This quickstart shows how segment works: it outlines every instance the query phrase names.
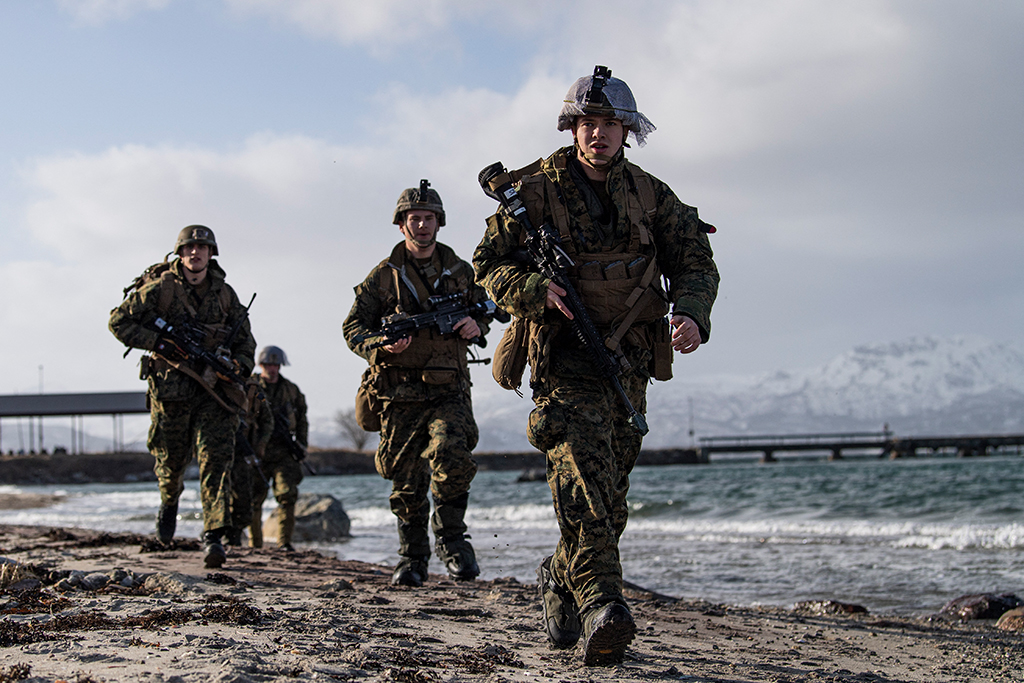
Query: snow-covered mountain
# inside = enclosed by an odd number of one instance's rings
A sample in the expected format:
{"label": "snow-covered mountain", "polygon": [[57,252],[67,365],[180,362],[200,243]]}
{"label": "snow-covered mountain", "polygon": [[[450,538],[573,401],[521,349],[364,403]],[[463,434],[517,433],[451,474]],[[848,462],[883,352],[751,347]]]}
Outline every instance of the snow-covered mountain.
{"label": "snow-covered mountain", "polygon": [[[681,376],[667,383],[657,383],[650,388],[648,420],[652,429],[644,444],[651,449],[692,445],[691,424],[697,438],[716,435],[817,433],[847,431],[880,431],[886,423],[898,436],[928,435],[1024,433],[1024,352],[1014,346],[974,337],[946,339],[916,338],[901,342],[857,347],[814,369],[782,371],[760,377],[715,377],[692,381]],[[520,398],[478,378],[474,388],[474,406],[481,433],[480,451],[529,450],[524,428],[532,403],[528,397]]]}

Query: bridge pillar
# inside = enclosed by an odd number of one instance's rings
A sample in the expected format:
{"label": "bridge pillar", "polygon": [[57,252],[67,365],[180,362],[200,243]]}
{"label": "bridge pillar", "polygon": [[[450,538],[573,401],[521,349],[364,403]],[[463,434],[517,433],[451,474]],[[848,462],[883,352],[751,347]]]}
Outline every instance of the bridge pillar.
{"label": "bridge pillar", "polygon": [[765,450],[762,455],[760,462],[763,463],[774,463],[778,461],[774,456],[772,450]]}
{"label": "bridge pillar", "polygon": [[831,461],[842,460],[841,449],[837,447],[837,448],[832,449],[829,459]]}

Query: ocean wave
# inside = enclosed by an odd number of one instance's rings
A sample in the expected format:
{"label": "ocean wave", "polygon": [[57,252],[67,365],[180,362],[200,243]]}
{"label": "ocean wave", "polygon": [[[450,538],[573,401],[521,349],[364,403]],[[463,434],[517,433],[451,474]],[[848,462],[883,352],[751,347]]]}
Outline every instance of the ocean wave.
{"label": "ocean wave", "polygon": [[854,544],[909,548],[968,550],[973,549],[1024,549],[1024,525],[1017,524],[997,525],[976,525],[897,522],[870,522],[861,520],[799,521],[769,520],[640,520],[627,525],[627,533],[668,535],[682,540],[719,543],[834,544]]}

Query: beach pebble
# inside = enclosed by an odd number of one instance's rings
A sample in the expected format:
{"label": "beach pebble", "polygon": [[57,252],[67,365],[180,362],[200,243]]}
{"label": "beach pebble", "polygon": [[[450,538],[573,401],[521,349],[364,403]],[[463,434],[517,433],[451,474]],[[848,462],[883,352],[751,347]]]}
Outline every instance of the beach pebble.
{"label": "beach pebble", "polygon": [[867,614],[868,610],[864,607],[860,605],[830,600],[823,601],[805,601],[794,604],[794,610],[803,613],[807,613],[819,616],[837,615],[839,616],[855,614]]}
{"label": "beach pebble", "polygon": [[320,585],[314,590],[319,597],[328,598],[335,597],[340,593],[354,590],[352,583],[344,579],[336,579]]}
{"label": "beach pebble", "polygon": [[160,592],[175,595],[180,595],[198,590],[197,584],[203,579],[175,572],[159,572],[147,576],[143,585],[145,590],[156,593]]}
{"label": "beach pebble", "polygon": [[81,578],[80,585],[85,590],[95,591],[104,587],[110,582],[110,578],[107,574],[100,572],[93,572]]}

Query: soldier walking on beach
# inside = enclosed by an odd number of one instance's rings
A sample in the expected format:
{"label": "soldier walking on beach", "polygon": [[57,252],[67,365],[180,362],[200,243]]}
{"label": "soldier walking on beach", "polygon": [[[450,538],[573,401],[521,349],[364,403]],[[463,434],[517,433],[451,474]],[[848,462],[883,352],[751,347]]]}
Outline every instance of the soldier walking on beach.
{"label": "soldier walking on beach", "polygon": [[[574,142],[528,168],[511,174],[533,226],[548,224],[559,234],[562,248],[573,261],[568,276],[608,348],[618,356],[624,393],[640,413],[646,412],[646,387],[651,378],[669,379],[673,352],[690,353],[709,338],[711,309],[720,282],[707,235],[715,229],[699,220],[696,209],[681,203],[668,186],[625,159],[623,149],[629,132],[641,146],[655,126],[638,110],[629,87],[600,66],[593,75],[577,79],[566,96],[558,118],[558,129],[571,131]],[[624,595],[618,541],[626,526],[629,476],[640,450],[643,430],[628,422],[624,404],[608,378],[600,373],[572,331],[565,291],[519,256],[525,235],[522,222],[500,211],[488,219],[486,232],[473,257],[477,277],[499,307],[527,322],[534,408],[529,418],[528,438],[547,458],[547,475],[561,536],[553,555],[544,559],[538,571],[546,630],[554,648],[572,648],[581,638],[585,665],[620,663],[636,629]]]}
{"label": "soldier walking on beach", "polygon": [[156,460],[154,467],[162,499],[157,518],[157,538],[166,544],[173,538],[186,467],[195,453],[198,461],[203,518],[204,563],[208,568],[221,567],[227,557],[221,539],[230,524],[230,476],[243,389],[219,376],[209,364],[201,364],[181,353],[177,343],[169,339],[166,326],[161,332],[159,323],[166,322],[174,329],[192,328],[202,335],[199,345],[238,368],[235,374],[245,378],[252,370],[256,345],[251,333],[246,310],[225,280],[225,272],[214,258],[219,252],[213,231],[202,225],[191,225],[180,231],[174,250],[178,258],[151,267],[130,287],[122,304],[111,312],[109,330],[128,347],[147,350],[141,362],[142,377],[148,379],[148,400],[152,414],[147,446]]}
{"label": "soldier walking on beach", "polygon": [[253,479],[254,491],[250,533],[252,547],[262,547],[262,506],[267,497],[268,485],[272,487],[278,506],[279,523],[278,546],[286,550],[293,550],[292,541],[295,525],[295,508],[299,493],[298,487],[303,478],[301,462],[308,447],[308,426],[306,398],[297,385],[280,374],[280,368],[289,364],[284,351],[278,346],[266,346],[260,352],[258,360],[261,372],[254,376],[266,395],[273,424],[272,432],[261,459],[262,478],[257,473]]}
{"label": "soldier walking on beach", "polygon": [[[356,299],[342,329],[349,347],[371,364],[364,381],[380,405],[381,440],[374,460],[379,475],[393,482],[389,505],[397,518],[400,559],[391,579],[394,585],[419,586],[427,579],[430,550],[428,523],[436,538],[435,551],[452,579],[474,580],[480,573],[464,520],[471,482],[478,468],[471,455],[479,437],[472,411],[467,353],[471,340],[482,340],[488,329],[488,321],[465,317],[456,323],[452,334],[442,334],[436,329],[425,329],[380,348],[370,349],[372,340],[356,341],[362,335],[371,336],[380,329],[383,316],[394,314],[418,315],[431,309],[430,297],[437,295],[460,295],[468,306],[486,301],[485,291],[474,283],[473,267],[436,239],[439,229],[445,225],[445,212],[439,195],[424,179],[418,188],[405,189],[400,196],[392,218],[404,238],[355,290]],[[432,516],[428,490],[435,501]]]}

